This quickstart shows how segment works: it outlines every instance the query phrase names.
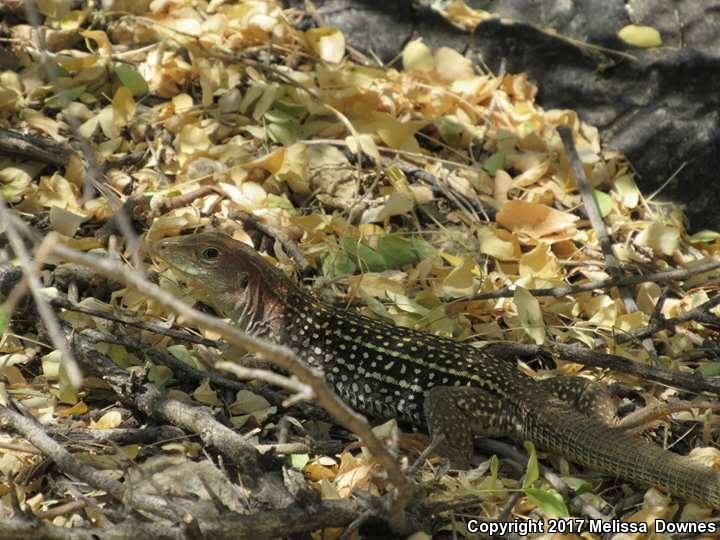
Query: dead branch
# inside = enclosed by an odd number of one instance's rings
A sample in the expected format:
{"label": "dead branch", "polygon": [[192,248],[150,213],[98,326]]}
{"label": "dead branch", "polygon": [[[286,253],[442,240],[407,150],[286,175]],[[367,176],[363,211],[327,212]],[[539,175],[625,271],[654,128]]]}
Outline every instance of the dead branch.
{"label": "dead branch", "polygon": [[112,360],[99,352],[90,334],[86,330],[73,335],[72,344],[79,360],[86,371],[96,374],[108,383],[122,400],[138,409],[148,417],[169,423],[191,433],[198,435],[205,445],[216,449],[240,470],[246,484],[258,488],[258,498],[279,506],[290,504],[292,500],[284,489],[273,477],[263,474],[257,450],[245,438],[219,422],[208,412],[202,408],[164,397],[154,385],[137,381],[125,370],[116,366]]}
{"label": "dead branch", "polygon": [[175,519],[177,515],[174,509],[168,507],[162,498],[149,495],[140,494],[126,489],[122,484],[103,471],[97,470],[78,461],[66,450],[51,438],[40,425],[34,419],[23,416],[10,408],[0,405],[0,417],[6,428],[18,433],[50,459],[66,474],[78,479],[93,487],[104,491],[117,500],[138,509],[169,519]]}
{"label": "dead branch", "polygon": [[[649,282],[664,283],[672,281],[683,281],[690,277],[715,270],[720,268],[720,261],[711,260],[691,268],[679,269],[634,276],[623,276],[619,278],[612,277],[574,285],[565,285],[549,288],[528,289],[530,293],[535,297],[550,296],[556,298],[577,293],[622,286],[629,286]],[[506,287],[495,291],[479,293],[471,297],[470,300],[481,300],[513,297],[515,292],[513,288]]]}
{"label": "dead branch", "polygon": [[[593,229],[599,241],[606,265],[611,276],[617,280],[622,279],[624,275],[624,271],[613,253],[611,239],[591,187],[585,173],[574,143],[571,129],[566,126],[559,126],[557,130],[562,140],[567,155],[569,159],[576,178],[576,183]],[[635,313],[638,309],[633,292],[628,286],[620,285],[618,290],[628,313]],[[642,344],[652,358],[657,358],[657,353],[651,339],[643,339]]]}
{"label": "dead branch", "polygon": [[662,330],[671,329],[679,324],[704,318],[708,314],[712,315],[709,311],[720,304],[720,293],[713,298],[694,308],[676,317],[665,319],[658,318],[648,326],[644,328],[632,331],[627,334],[617,336],[616,340],[620,343],[624,343],[636,339],[643,339]]}
{"label": "dead branch", "polygon": [[66,145],[45,137],[39,137],[23,133],[10,129],[0,128],[0,153],[14,155],[27,158],[58,167],[62,167],[66,165],[70,157],[74,153],[72,149]]}

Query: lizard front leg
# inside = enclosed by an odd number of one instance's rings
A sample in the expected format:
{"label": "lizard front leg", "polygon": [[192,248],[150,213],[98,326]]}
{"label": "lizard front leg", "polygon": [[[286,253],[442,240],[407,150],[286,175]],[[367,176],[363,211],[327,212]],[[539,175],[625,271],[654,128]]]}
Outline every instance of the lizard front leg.
{"label": "lizard front leg", "polygon": [[512,404],[488,391],[473,387],[461,387],[435,386],[427,393],[424,403],[424,410],[428,429],[432,438],[442,434],[443,440],[438,444],[437,453],[449,459],[453,468],[466,469],[471,468],[471,458],[473,454],[473,442],[476,437],[501,437],[509,435],[512,430]]}

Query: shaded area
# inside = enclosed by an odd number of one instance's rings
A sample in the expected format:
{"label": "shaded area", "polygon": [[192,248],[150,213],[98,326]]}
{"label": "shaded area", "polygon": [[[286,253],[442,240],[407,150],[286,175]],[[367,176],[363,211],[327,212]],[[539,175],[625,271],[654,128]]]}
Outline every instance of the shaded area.
{"label": "shaded area", "polygon": [[[475,1],[472,5],[512,19],[491,19],[480,24],[471,35],[458,29],[429,8],[407,2],[381,3],[357,0],[316,1],[323,22],[340,27],[351,44],[388,62],[397,56],[408,40],[421,36],[430,47],[448,46],[480,55],[488,67],[497,72],[503,61],[508,72],[526,72],[539,86],[539,102],[546,108],[574,108],[584,120],[600,128],[605,145],[626,153],[638,173],[637,181],[647,196],[662,187],[658,200],[671,200],[681,204],[689,216],[692,228],[720,228],[720,189],[714,187],[720,163],[720,42],[717,38],[720,3],[689,1],[667,3],[652,1],[575,2],[514,0],[502,2]],[[645,50],[629,47],[616,37],[616,32],[629,23],[654,26],[662,33],[664,47]],[[542,29],[553,28],[557,35]],[[595,46],[611,48],[612,52]]]}

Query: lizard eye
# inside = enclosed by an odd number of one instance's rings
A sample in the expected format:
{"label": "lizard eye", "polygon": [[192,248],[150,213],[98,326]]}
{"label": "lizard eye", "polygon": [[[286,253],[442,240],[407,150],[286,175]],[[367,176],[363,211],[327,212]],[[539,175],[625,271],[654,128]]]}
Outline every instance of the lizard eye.
{"label": "lizard eye", "polygon": [[203,261],[212,263],[217,261],[220,255],[220,251],[214,247],[208,247],[203,250],[200,255]]}

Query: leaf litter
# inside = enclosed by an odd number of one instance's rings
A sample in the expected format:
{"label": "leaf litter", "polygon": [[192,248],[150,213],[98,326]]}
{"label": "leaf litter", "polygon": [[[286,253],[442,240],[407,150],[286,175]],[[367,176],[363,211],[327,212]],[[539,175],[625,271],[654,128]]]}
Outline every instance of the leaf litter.
{"label": "leaf litter", "polygon": [[[643,198],[625,156],[602,146],[597,129],[582,122],[573,110],[543,110],[535,101],[537,89],[524,73],[496,75],[479,68],[474,60],[446,47],[434,50],[420,40],[410,41],[402,53],[402,66],[380,66],[348,47],[340,30],[324,26],[303,31],[294,26],[308,15],[270,0],[238,3],[157,1],[135,4],[116,14],[40,6],[49,38],[45,52],[26,24],[11,27],[12,47],[22,67],[0,73],[0,106],[5,126],[73,145],[79,134],[90,142],[100,163],[111,164],[136,153],[143,157],[139,166],[109,166],[103,181],[119,198],[147,197],[149,211],[138,218],[150,242],[185,231],[214,226],[250,242],[233,213],[243,211],[294,241],[316,272],[311,287],[326,300],[340,304],[359,301],[361,312],[406,326],[458,339],[507,340],[540,344],[549,340],[598,346],[639,361],[650,361],[647,350],[637,340],[618,345],[614,338],[649,325],[663,287],[649,282],[634,288],[638,311],[627,315],[616,288],[570,295],[534,297],[528,290],[609,278],[556,128],[569,126],[612,239],[614,254],[625,268],[648,272],[687,268],[718,257],[720,234],[711,230],[689,235],[682,213],[675,207]],[[82,389],[74,390],[59,363],[59,351],[48,351],[35,334],[15,335],[5,323],[0,360],[0,380],[4,390],[46,426],[104,429],[124,426],[118,410],[101,411],[108,392],[102,381],[89,378]],[[90,252],[101,247],[93,233],[118,210],[105,195],[83,196],[89,164],[76,156],[63,168],[6,155],[0,158],[0,183],[5,200],[61,235],[68,244]],[[274,441],[285,412],[248,390],[229,397],[208,378],[195,385],[181,382],[181,374],[119,344],[102,350],[126,370],[148,369],[148,378],[176,398],[226,414],[235,429],[256,431],[258,440]],[[474,495],[479,502],[470,508],[487,518],[496,517],[512,492],[523,487],[492,459],[467,472],[437,475],[438,460],[432,460],[418,472],[438,500]],[[326,498],[347,497],[356,489],[380,494],[387,488],[371,455],[346,450],[338,456],[295,454],[288,458]],[[686,362],[699,343],[713,343],[712,326],[695,322],[655,333],[660,365],[715,374],[713,354]],[[625,374],[594,369],[558,359],[556,368],[523,365],[531,375],[577,374],[630,387],[647,401],[674,399],[679,395]],[[717,270],[692,277],[661,304],[660,314],[672,318],[706,301],[720,274]],[[214,351],[201,345],[177,345],[129,327],[125,331],[154,347],[166,347],[180,361],[202,370],[238,351]],[[152,300],[130,289],[116,288],[105,300],[95,299],[95,308],[120,310],[151,323],[167,317]],[[42,458],[12,449],[18,438],[0,433],[0,493],[6,499],[10,476],[30,469]],[[542,479],[537,479],[514,510],[521,515],[557,515],[566,505]],[[675,506],[656,490],[649,490],[635,520],[672,515]],[[457,24],[469,29],[487,15],[455,0],[446,14]],[[20,502],[38,508],[46,505],[39,483],[18,484]],[[62,317],[76,328],[106,329],[105,320],[65,311]],[[291,257],[277,245],[263,248],[269,260],[290,273],[295,268]],[[164,446],[184,462],[198,458],[197,444],[184,441]],[[155,448],[141,446],[130,451],[127,458],[140,463],[157,454]],[[509,288],[513,296],[473,300],[475,295]],[[399,439],[411,460],[418,452],[410,434]],[[594,484],[586,495],[593,506],[604,503]],[[161,279],[162,287],[183,297],[173,279]],[[316,421],[299,421],[302,430],[318,434]],[[706,448],[704,459],[717,468],[717,453]],[[54,520],[69,527],[79,518],[70,514]],[[675,420],[696,421],[691,413],[678,413]],[[84,454],[100,459],[109,447]],[[191,195],[207,185],[213,188],[199,197]],[[101,464],[122,473],[117,461]],[[395,427],[380,435],[394,441]]]}

